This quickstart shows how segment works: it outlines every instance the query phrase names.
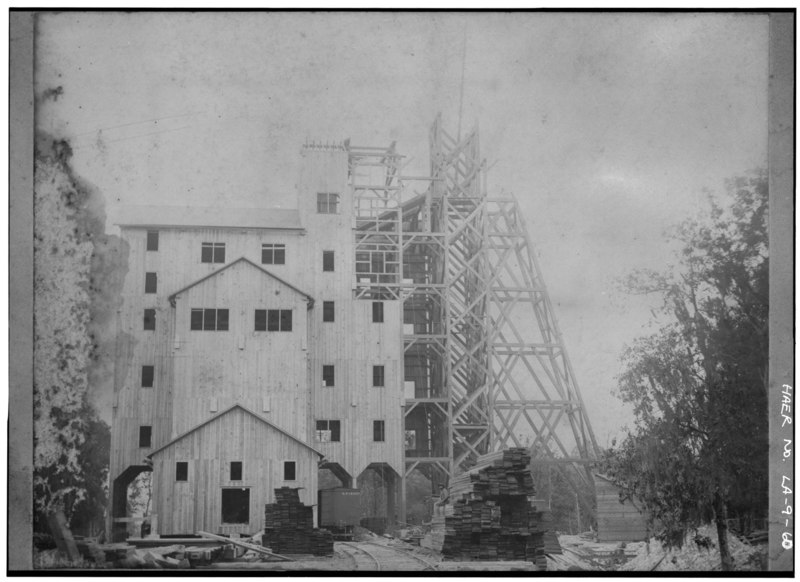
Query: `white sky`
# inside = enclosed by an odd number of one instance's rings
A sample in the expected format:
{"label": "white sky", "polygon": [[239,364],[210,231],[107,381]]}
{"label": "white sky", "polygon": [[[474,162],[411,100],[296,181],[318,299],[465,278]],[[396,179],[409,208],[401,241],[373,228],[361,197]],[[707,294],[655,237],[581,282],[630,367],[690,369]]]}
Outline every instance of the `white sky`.
{"label": "white sky", "polygon": [[62,13],[40,18],[37,39],[37,89],[63,86],[63,96],[40,109],[39,128],[73,140],[75,170],[103,192],[111,216],[118,204],[171,204],[295,207],[300,146],[307,140],[340,141],[349,136],[355,145],[387,145],[396,139],[398,150],[412,158],[406,174],[427,173],[427,131],[439,110],[452,134],[458,126],[463,40],[467,38],[462,127],[480,124],[482,154],[493,167],[489,175],[490,194],[513,192],[520,200],[599,444],[603,445],[633,418],[611,394],[622,348],[642,332],[650,314],[646,305],[618,292],[613,280],[638,267],[664,268],[669,258],[661,231],[704,207],[703,188],[721,191],[724,179],[766,163],[767,131],[768,17],[738,14],[385,13],[195,13]]}

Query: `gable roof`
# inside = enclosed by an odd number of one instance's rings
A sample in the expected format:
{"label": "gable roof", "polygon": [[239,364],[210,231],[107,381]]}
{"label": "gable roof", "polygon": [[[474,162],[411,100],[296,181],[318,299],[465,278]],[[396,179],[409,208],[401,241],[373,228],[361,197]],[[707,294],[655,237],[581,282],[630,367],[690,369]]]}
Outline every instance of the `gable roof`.
{"label": "gable roof", "polygon": [[300,439],[247,408],[242,405],[237,403],[211,417],[159,447],[146,456],[151,458],[158,453],[171,446],[201,428],[221,418],[227,414],[238,408],[254,417],[270,427],[274,429],[315,453],[321,457],[325,455],[318,451]]}
{"label": "gable roof", "polygon": [[245,208],[181,206],[125,205],[114,209],[112,223],[124,227],[203,228],[223,228],[303,230],[298,209],[271,208]]}
{"label": "gable roof", "polygon": [[241,257],[221,268],[216,270],[171,294],[168,298],[171,305],[175,308],[175,301],[178,295],[199,284],[217,275],[239,263],[244,262],[257,269],[263,273],[271,277],[301,295],[305,296],[308,302],[308,309],[312,309],[314,302],[314,298],[307,293],[303,291],[260,266],[245,257]]}

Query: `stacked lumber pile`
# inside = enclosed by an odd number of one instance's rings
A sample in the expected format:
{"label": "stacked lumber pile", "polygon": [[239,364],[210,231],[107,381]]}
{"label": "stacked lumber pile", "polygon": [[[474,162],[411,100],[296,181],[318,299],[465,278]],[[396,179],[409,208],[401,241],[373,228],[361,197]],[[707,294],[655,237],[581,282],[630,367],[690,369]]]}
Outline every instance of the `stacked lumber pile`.
{"label": "stacked lumber pile", "polygon": [[481,456],[473,468],[452,480],[450,486],[450,498],[451,510],[446,511],[442,552],[445,559],[468,560],[524,560],[534,562],[543,570],[546,566],[544,534],[547,528],[548,517],[529,500],[534,494],[533,480],[529,470],[530,456],[525,448],[516,448]]}
{"label": "stacked lumber pile", "polygon": [[276,503],[265,505],[265,528],[262,544],[278,554],[310,554],[318,556],[333,556],[333,536],[330,531],[313,528],[313,510],[311,506],[305,506],[300,502],[297,488],[282,487],[275,490]]}

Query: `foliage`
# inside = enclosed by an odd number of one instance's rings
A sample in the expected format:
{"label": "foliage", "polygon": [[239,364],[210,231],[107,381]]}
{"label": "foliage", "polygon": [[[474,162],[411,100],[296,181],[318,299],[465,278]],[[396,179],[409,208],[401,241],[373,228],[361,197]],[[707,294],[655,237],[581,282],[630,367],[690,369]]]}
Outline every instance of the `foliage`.
{"label": "foliage", "polygon": [[74,526],[96,531],[107,502],[109,428],[98,416],[92,401],[92,392],[98,394],[113,376],[108,372],[109,342],[101,337],[119,300],[118,289],[126,268],[126,248],[118,243],[118,238],[105,235],[101,196],[72,173],[69,163],[71,155],[69,144],[40,133],[37,137],[34,183],[34,503],[36,526],[45,530],[45,515],[60,507]]}
{"label": "foliage", "polygon": [[89,319],[87,282],[89,277],[92,244],[79,238],[74,217],[80,204],[81,193],[76,189],[65,169],[69,153],[65,144],[55,143],[49,151],[37,151],[34,197],[35,226],[34,247],[34,465],[35,508],[44,513],[56,507],[63,507],[69,518],[74,504],[85,498],[86,490],[80,464],[79,453],[87,428],[86,420],[80,413],[85,405],[88,386],[87,370],[92,346],[88,331]]}
{"label": "foliage", "polygon": [[[579,469],[573,465],[558,466],[552,463],[535,463],[536,458],[550,458],[538,444],[530,449],[534,460],[531,464],[531,473],[534,481],[535,497],[549,502],[552,521],[551,530],[573,534],[596,528],[596,500],[591,486],[583,482],[578,473]],[[578,493],[576,493],[573,484],[577,484]],[[573,456],[578,456],[577,451]]]}
{"label": "foliage", "polygon": [[637,271],[626,281],[629,292],[659,295],[664,302],[656,317],[661,326],[656,333],[638,340],[622,354],[624,370],[619,379],[621,398],[634,407],[637,428],[608,456],[606,469],[626,497],[634,497],[644,504],[651,518],[662,526],[667,543],[680,544],[685,530],[716,519],[720,536],[727,512],[763,514],[767,506],[767,431],[766,394],[768,345],[768,283],[767,178],[763,170],[727,182],[731,203],[727,209],[711,198],[709,215],[702,220],[686,220],[669,237],[681,245],[677,267],[661,273]]}

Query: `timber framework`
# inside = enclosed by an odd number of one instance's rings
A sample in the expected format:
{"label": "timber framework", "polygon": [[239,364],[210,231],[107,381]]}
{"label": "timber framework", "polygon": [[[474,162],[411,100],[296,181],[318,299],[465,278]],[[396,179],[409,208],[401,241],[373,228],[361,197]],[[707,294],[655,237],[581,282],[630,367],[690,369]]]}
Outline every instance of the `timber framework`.
{"label": "timber framework", "polygon": [[151,522],[153,533],[175,535],[204,531],[219,534],[255,533],[263,527],[263,510],[279,487],[300,488],[300,501],[327,516],[317,501],[358,494],[360,507],[353,519],[378,528],[406,520],[406,485],[411,474],[422,473],[434,492],[473,465],[479,456],[517,446],[536,451],[534,462],[556,465],[576,489],[580,480],[593,487],[590,465],[597,457],[597,446],[518,202],[512,197],[489,197],[477,129],[458,139],[445,132],[438,116],[430,131],[430,175],[404,175],[404,155],[389,147],[307,143],[303,146],[297,210],[130,207],[119,227],[131,250],[118,323],[111,457],[112,505],[109,527],[120,540],[134,518],[127,514],[129,484],[142,472],[151,472],[153,487]]}

